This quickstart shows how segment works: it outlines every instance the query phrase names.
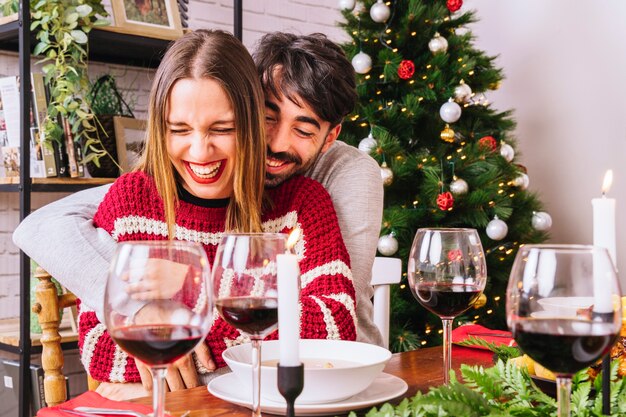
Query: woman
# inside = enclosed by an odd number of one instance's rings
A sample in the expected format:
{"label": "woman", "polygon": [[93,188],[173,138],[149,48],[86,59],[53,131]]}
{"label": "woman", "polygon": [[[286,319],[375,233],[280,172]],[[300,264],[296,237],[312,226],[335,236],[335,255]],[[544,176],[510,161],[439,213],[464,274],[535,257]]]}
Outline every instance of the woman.
{"label": "woman", "polygon": [[[231,35],[220,31],[197,30],[176,41],[167,52],[155,76],[150,97],[146,148],[137,170],[119,178],[111,188],[96,213],[94,223],[118,241],[172,239],[195,241],[202,243],[212,263],[219,239],[224,231],[253,232],[288,232],[297,226],[302,230],[301,241],[296,245],[302,277],[301,305],[302,313],[301,336],[305,338],[338,338],[354,341],[356,335],[355,298],[348,258],[329,196],[319,183],[303,177],[295,177],[279,187],[264,191],[263,185],[265,173],[264,98],[253,61],[244,46]],[[83,364],[94,379],[107,382],[140,382],[141,378],[134,361],[116,346],[93,312],[82,311],[79,317],[79,343]],[[237,330],[217,319],[206,341],[217,367],[225,365],[220,353],[229,346],[244,341]]]}

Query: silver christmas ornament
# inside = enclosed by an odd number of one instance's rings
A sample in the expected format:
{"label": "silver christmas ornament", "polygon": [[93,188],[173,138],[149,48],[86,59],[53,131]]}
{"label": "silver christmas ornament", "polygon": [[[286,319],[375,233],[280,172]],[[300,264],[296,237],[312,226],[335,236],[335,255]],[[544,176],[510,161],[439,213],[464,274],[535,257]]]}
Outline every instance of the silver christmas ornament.
{"label": "silver christmas ornament", "polygon": [[352,10],[355,8],[356,2],[355,0],[340,0],[339,3],[339,7],[343,10]]}
{"label": "silver christmas ornament", "polygon": [[393,233],[392,234],[381,236],[379,239],[377,247],[379,253],[385,256],[392,256],[397,252],[398,248],[398,242]]}
{"label": "silver christmas ornament", "polygon": [[381,165],[381,176],[383,181],[383,185],[386,186],[390,185],[393,181],[393,176],[394,178],[393,172],[387,165],[384,161]]}
{"label": "silver christmas ornament", "polygon": [[498,218],[497,216],[494,216],[494,219],[489,222],[486,229],[486,233],[490,239],[495,240],[500,240],[507,236],[508,231],[508,227],[506,223]]}
{"label": "silver christmas ornament", "polygon": [[447,123],[453,123],[459,120],[461,116],[462,110],[460,106],[450,98],[449,101],[443,104],[440,109],[440,117]]}
{"label": "silver christmas ornament", "polygon": [[390,10],[388,6],[382,0],[378,0],[370,9],[370,16],[373,21],[379,23],[383,23],[387,21],[390,16]]}
{"label": "silver christmas ornament", "polygon": [[533,212],[532,220],[531,222],[533,228],[539,231],[546,231],[550,229],[552,225],[552,219],[550,215],[546,212]]}
{"label": "silver christmas ornament", "polygon": [[503,141],[500,148],[500,152],[501,156],[505,158],[508,162],[512,161],[515,155],[515,151],[514,151],[513,147]]}
{"label": "silver christmas ornament", "polygon": [[431,52],[433,53],[446,52],[448,47],[448,43],[447,40],[438,33],[435,33],[435,36],[429,42],[428,46]]}
{"label": "silver christmas ornament", "polygon": [[372,66],[372,61],[371,57],[363,52],[361,51],[355,55],[352,59],[352,64],[356,72],[360,74],[366,74],[371,70]]}
{"label": "silver christmas ornament", "polygon": [[460,178],[454,177],[453,181],[450,183],[449,188],[453,195],[463,195],[467,193],[469,188],[468,183],[464,180]]}
{"label": "silver christmas ornament", "polygon": [[527,189],[529,185],[529,177],[526,173],[521,173],[519,176],[512,180],[512,184],[515,186],[519,187],[523,190]]}
{"label": "silver christmas ornament", "polygon": [[471,96],[472,95],[472,91],[471,87],[463,82],[462,81],[460,85],[455,88],[454,94],[457,101],[461,103],[465,103]]}
{"label": "silver christmas ornament", "polygon": [[378,144],[376,140],[372,135],[371,132],[366,138],[364,138],[359,142],[358,149],[363,152],[367,154],[370,154],[372,150],[376,148]]}

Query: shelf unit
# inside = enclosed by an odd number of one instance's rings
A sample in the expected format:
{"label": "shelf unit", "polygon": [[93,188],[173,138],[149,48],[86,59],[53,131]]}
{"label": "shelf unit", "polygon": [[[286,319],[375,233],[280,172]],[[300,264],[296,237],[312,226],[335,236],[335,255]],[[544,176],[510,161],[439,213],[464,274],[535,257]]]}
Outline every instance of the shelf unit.
{"label": "shelf unit", "polygon": [[[152,68],[157,68],[170,41],[122,33],[95,28],[89,35],[89,60],[105,63]],[[0,192],[19,192],[19,219],[22,220],[30,213],[32,192],[72,192],[112,182],[113,179],[98,178],[94,179],[44,178],[30,178],[29,141],[27,135],[21,135],[20,170],[20,177],[0,179]],[[20,250],[20,311],[18,340],[13,338],[10,342],[0,339],[0,350],[18,353],[20,358],[20,377],[18,387],[19,417],[28,417],[30,400],[30,357],[34,346],[39,350],[37,341],[30,338],[30,259]],[[21,0],[18,20],[0,25],[0,50],[14,51],[19,53],[20,98],[22,119],[20,124],[21,132],[28,132],[30,121],[28,115],[30,111],[30,52],[35,41],[30,31],[30,4],[28,0]],[[242,38],[242,0],[233,0],[233,33],[240,41]],[[189,0],[177,0],[183,28],[187,28],[188,4]]]}

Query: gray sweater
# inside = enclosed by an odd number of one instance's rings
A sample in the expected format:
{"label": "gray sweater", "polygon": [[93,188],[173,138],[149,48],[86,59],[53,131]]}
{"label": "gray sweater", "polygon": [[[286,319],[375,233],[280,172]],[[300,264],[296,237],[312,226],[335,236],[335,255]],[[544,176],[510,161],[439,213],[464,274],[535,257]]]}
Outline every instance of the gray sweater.
{"label": "gray sweater", "polygon": [[[13,239],[16,245],[96,312],[101,322],[105,288],[109,265],[117,243],[104,230],[94,228],[92,220],[109,187],[107,185],[79,192],[38,209],[27,217],[14,232]],[[372,319],[372,301],[371,272],[381,225],[383,202],[383,186],[378,164],[369,156],[342,142],[336,142],[321,156],[306,175],[318,181],[328,190],[336,210],[342,235],[350,257],[357,302],[357,340],[382,345],[382,338]]]}

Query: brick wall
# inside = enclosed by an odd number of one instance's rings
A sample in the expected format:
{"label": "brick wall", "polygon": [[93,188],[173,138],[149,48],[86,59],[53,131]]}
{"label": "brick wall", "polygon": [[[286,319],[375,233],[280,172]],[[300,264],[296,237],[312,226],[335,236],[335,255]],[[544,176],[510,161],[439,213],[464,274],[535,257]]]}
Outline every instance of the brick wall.
{"label": "brick wall", "polygon": [[[286,31],[301,34],[321,31],[337,42],[347,39],[341,29],[336,27],[335,22],[343,18],[338,11],[338,0],[243,0],[243,42],[251,50],[258,39],[265,33],[275,31]],[[19,313],[19,262],[18,249],[12,244],[11,235],[19,220],[19,205],[17,193],[0,193],[0,318],[17,317]],[[147,69],[91,62],[89,71],[92,80],[108,72],[115,76],[118,84],[128,99],[134,104],[135,116],[139,118],[145,118],[152,71]],[[190,28],[217,28],[233,32],[233,0],[191,0],[189,4]],[[18,74],[18,54],[0,51],[0,76]],[[66,195],[62,193],[35,193],[32,197],[32,210]],[[31,66],[36,69],[34,59]]]}

